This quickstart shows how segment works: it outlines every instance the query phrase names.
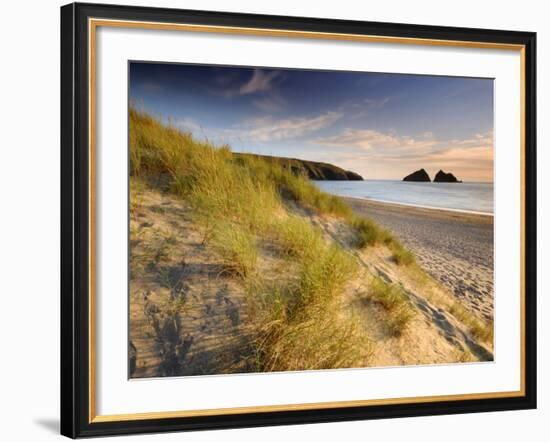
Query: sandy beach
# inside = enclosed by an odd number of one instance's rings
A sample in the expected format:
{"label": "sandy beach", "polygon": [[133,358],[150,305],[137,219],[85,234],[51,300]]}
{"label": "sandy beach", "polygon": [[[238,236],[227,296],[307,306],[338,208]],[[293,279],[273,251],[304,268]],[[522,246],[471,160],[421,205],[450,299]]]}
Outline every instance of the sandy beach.
{"label": "sandy beach", "polygon": [[426,271],[452,291],[457,297],[465,302],[484,319],[492,320],[493,316],[493,216],[434,209],[429,209],[346,197],[345,199],[352,207],[356,213],[368,216],[397,235],[407,247],[415,253],[419,262]]}

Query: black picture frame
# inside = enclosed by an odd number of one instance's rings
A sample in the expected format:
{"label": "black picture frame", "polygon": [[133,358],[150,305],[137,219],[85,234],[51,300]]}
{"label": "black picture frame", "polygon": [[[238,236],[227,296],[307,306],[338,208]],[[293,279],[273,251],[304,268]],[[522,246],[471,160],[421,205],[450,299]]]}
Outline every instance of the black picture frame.
{"label": "black picture frame", "polygon": [[[72,438],[124,434],[230,428],[434,415],[536,408],[536,122],[536,33],[369,22],[156,8],[74,3],[61,7],[61,434]],[[331,408],[207,416],[94,422],[90,420],[89,332],[89,266],[90,246],[87,234],[90,222],[89,204],[90,192],[88,176],[89,104],[88,66],[89,60],[88,21],[91,17],[98,18],[168,23],[179,23],[263,29],[275,29],[324,33],[336,33],[454,41],[522,45],[524,52],[525,111],[524,116],[524,212],[524,324],[524,395],[520,396]]]}

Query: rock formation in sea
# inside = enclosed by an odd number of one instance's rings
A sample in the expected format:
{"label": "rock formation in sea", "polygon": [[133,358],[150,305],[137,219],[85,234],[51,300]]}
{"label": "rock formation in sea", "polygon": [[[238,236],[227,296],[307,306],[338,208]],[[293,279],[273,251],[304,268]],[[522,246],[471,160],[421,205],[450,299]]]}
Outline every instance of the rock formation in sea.
{"label": "rock formation in sea", "polygon": [[461,183],[462,181],[457,179],[452,173],[445,173],[444,171],[440,170],[439,170],[435,176],[433,181],[435,182],[456,183]]}
{"label": "rock formation in sea", "polygon": [[423,167],[422,169],[416,171],[410,174],[403,178],[403,181],[424,182],[429,182],[431,181],[429,176]]}

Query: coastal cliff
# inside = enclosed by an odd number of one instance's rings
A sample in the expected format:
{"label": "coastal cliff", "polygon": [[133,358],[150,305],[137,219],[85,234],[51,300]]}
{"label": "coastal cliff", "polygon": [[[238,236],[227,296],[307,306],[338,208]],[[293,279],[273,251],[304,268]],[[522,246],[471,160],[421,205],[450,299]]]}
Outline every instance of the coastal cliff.
{"label": "coastal cliff", "polygon": [[237,157],[258,157],[271,162],[276,163],[291,171],[295,175],[305,174],[310,180],[327,180],[350,181],[362,181],[363,177],[357,173],[347,170],[341,168],[332,164],[321,162],[310,161],[292,158],[277,157],[245,153],[232,153]]}

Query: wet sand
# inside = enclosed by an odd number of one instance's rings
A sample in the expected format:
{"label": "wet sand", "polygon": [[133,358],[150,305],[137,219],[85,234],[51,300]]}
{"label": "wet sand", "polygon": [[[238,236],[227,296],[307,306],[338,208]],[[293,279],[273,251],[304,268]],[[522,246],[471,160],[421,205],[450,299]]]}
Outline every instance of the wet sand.
{"label": "wet sand", "polygon": [[459,298],[465,302],[482,317],[488,320],[493,319],[493,216],[467,213],[436,209],[430,209],[345,197],[356,213],[368,216],[397,235],[405,245],[415,253],[419,262],[426,271],[447,287]]}

